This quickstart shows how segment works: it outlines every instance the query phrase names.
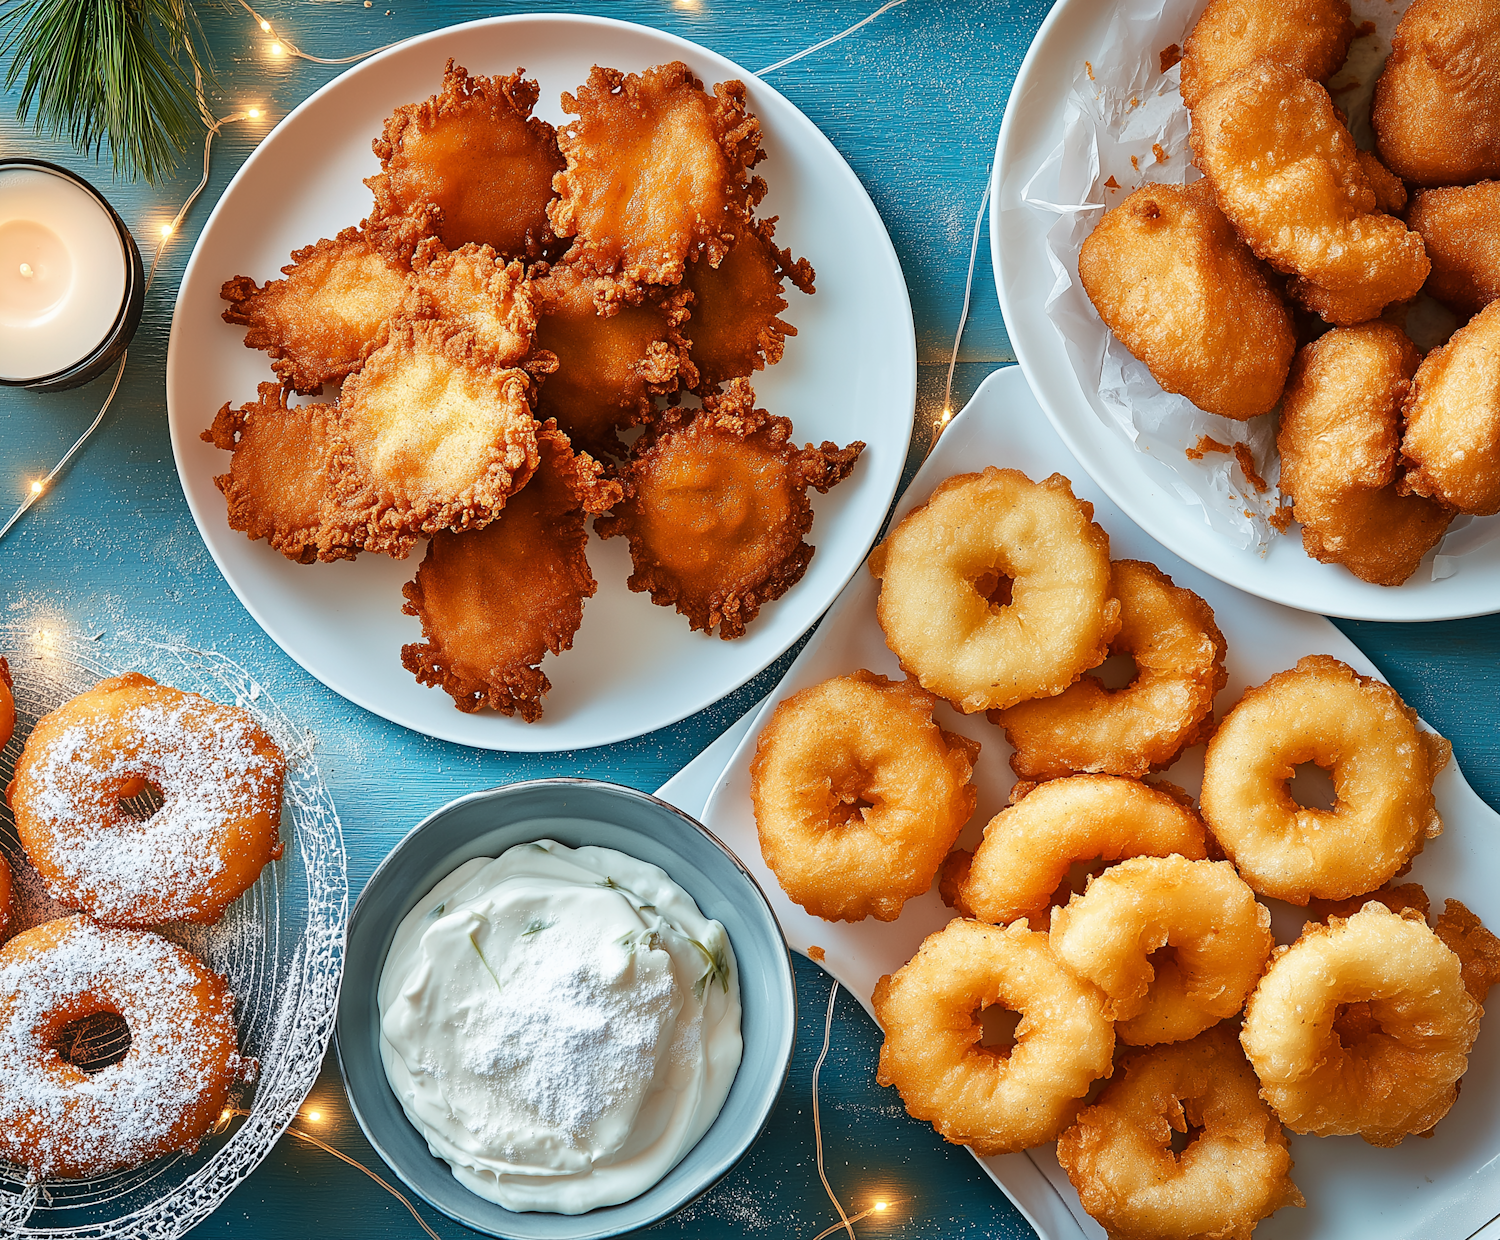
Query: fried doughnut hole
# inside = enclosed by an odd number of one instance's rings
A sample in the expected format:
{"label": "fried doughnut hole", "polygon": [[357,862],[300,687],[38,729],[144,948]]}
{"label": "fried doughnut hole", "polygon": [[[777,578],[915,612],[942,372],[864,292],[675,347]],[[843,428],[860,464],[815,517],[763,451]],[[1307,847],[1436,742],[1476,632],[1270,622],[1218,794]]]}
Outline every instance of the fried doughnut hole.
{"label": "fried doughnut hole", "polygon": [[[1057,1155],[1089,1214],[1106,1229],[1110,1240],[1198,1240],[1215,1237],[1249,1240],[1257,1222],[1285,1206],[1305,1206],[1305,1201],[1289,1176],[1292,1164],[1285,1135],[1272,1111],[1258,1095],[1258,1081],[1228,1025],[1220,1025],[1189,1041],[1136,1052],[1121,1059],[1117,1077],[1058,1140]],[[1174,1153],[1172,1135],[1197,1132],[1181,1153]]]}
{"label": "fried doughnut hole", "polygon": [[747,381],[738,378],[720,396],[707,396],[699,413],[670,410],[641,435],[623,472],[624,500],[594,525],[601,537],[627,536],[634,569],[627,583],[633,592],[650,591],[653,604],[676,607],[694,630],[717,631],[724,641],[742,636],[762,605],[780,597],[802,577],[815,549],[802,539],[814,523],[806,488],[825,492],[849,476],[865,444],[794,447],[791,421],[754,408],[754,394]]}
{"label": "fried doughnut hole", "polygon": [[1416,348],[1399,328],[1382,321],[1331,330],[1299,351],[1285,392],[1277,442],[1281,460],[1280,489],[1293,500],[1293,516],[1302,523],[1303,548],[1317,561],[1342,564],[1361,580],[1388,586],[1399,585],[1415,572],[1425,554],[1440,541],[1454,514],[1452,509],[1425,498],[1397,493],[1397,465],[1401,407],[1420,358]]}
{"label": "fried doughnut hole", "polygon": [[343,387],[332,468],[339,503],[355,517],[363,546],[403,559],[420,535],[482,527],[498,514],[509,496],[526,483],[538,462],[535,421],[530,406],[532,382],[523,370],[493,368],[472,334],[444,322],[418,321],[393,324],[388,340]]}
{"label": "fried doughnut hole", "polygon": [[1239,69],[1265,56],[1314,80],[1325,81],[1342,67],[1356,33],[1348,0],[1211,0],[1183,45],[1180,82],[1183,101],[1191,110],[1208,91]]}
{"label": "fried doughnut hole", "polygon": [[759,737],[751,769],[751,793],[762,854],[788,896],[814,915],[830,921],[895,920],[904,902],[928,891],[943,859],[972,813],[978,796],[971,780],[979,743],[940,728],[931,717],[937,699],[914,684],[860,670],[807,688],[782,701]]}
{"label": "fried doughnut hole", "polygon": [[553,126],[530,115],[540,93],[536,81],[523,78],[523,69],[504,77],[473,77],[450,59],[445,67],[441,92],[424,101],[402,106],[387,119],[382,137],[372,144],[383,171],[365,181],[375,195],[378,217],[419,216],[433,206],[438,209],[437,234],[450,250],[471,242],[488,245],[505,258],[535,260],[558,248],[546,211],[553,196],[553,178],[564,166]]}
{"label": "fried doughnut hole", "polygon": [[404,585],[404,612],[420,618],[425,641],[402,646],[402,663],[422,684],[443,688],[461,710],[472,713],[486,707],[535,722],[551,682],[538,666],[545,655],[569,649],[582,619],[583,603],[598,589],[586,559],[585,512],[604,511],[619,497],[619,485],[600,479],[602,467],[585,454],[574,455],[566,437],[549,421],[537,432],[541,463],[528,485],[509,500],[499,517],[478,531],[436,533],[413,581]]}
{"label": "fried doughnut hole", "polygon": [[1471,317],[1500,296],[1500,181],[1493,180],[1470,186],[1437,188],[1419,191],[1414,197],[1408,217],[1408,226],[1421,235],[1433,267],[1425,290],[1461,314]]}
{"label": "fried doughnut hole", "polygon": [[213,480],[226,499],[229,528],[245,532],[251,540],[263,539],[287,558],[302,564],[355,558],[360,543],[351,516],[340,507],[329,479],[339,414],[337,408],[320,403],[288,408],[286,389],[275,383],[258,384],[259,399],[234,410],[226,402],[201,438],[232,454],[229,471]]}
{"label": "fried doughnut hole", "polygon": [[1210,188],[1202,181],[1192,186],[1151,185],[1135,191],[1103,217],[1082,244],[1078,268],[1085,291],[1106,325],[1147,368],[1164,390],[1182,394],[1204,411],[1242,420],[1270,411],[1278,400],[1296,346],[1291,313],[1261,267],[1215,204]]}
{"label": "fried doughnut hole", "polygon": [[560,195],[547,209],[558,237],[576,237],[575,256],[591,273],[615,277],[626,294],[635,296],[643,284],[675,284],[682,279],[688,262],[703,257],[716,266],[728,250],[727,230],[765,194],[765,183],[749,172],[762,158],[759,121],[746,111],[744,84],[734,80],[717,85],[711,97],[683,62],[668,62],[636,75],[596,66],[576,96],[564,91],[562,109],[577,117],[557,134],[568,167],[553,181]]}
{"label": "fried doughnut hole", "polygon": [[285,279],[268,281],[262,289],[248,276],[237,276],[223,284],[220,295],[230,306],[223,314],[225,322],[246,326],[245,347],[267,351],[277,376],[301,394],[315,394],[356,370],[380,340],[385,323],[398,311],[408,294],[411,256],[420,233],[419,227],[404,221],[390,228],[351,228],[291,253],[292,263],[282,268]]}
{"label": "fried doughnut hole", "polygon": [[538,416],[554,418],[575,444],[595,454],[626,455],[619,431],[646,420],[655,409],[654,397],[692,386],[688,346],[679,329],[686,316],[682,293],[662,299],[646,298],[636,305],[608,304],[609,317],[600,313],[594,292],[603,279],[587,275],[575,261],[533,269],[541,315],[537,329],[537,346],[555,355],[558,367],[540,387]]}
{"label": "fried doughnut hole", "polygon": [[1416,0],[1407,9],[1393,35],[1391,53],[1376,84],[1371,117],[1380,158],[1395,174],[1421,185],[1462,184],[1500,176],[1500,27],[1493,0]]}
{"label": "fried doughnut hole", "polygon": [[1376,317],[1387,304],[1409,299],[1422,287],[1430,267],[1420,238],[1396,218],[1376,211],[1377,199],[1345,123],[1322,86],[1282,65],[1262,60],[1234,73],[1205,96],[1193,113],[1191,143],[1196,162],[1210,180],[1220,208],[1256,255],[1292,276],[1289,295],[1335,325],[1352,325]]}
{"label": "fried doughnut hole", "polygon": [[692,293],[691,316],[683,331],[691,343],[691,356],[698,373],[698,393],[711,392],[733,377],[745,377],[782,359],[786,336],[796,336],[796,328],[778,317],[789,305],[783,296],[783,276],[804,293],[813,294],[815,273],[806,259],[793,259],[790,251],[774,246],[774,217],[765,221],[737,220],[731,225],[734,241],[717,268],[703,258],[689,265],[683,284]]}
{"label": "fried doughnut hole", "polygon": [[1408,467],[1400,490],[1426,496],[1466,513],[1490,515],[1500,512],[1500,302],[1492,302],[1441,346],[1427,355],[1412,380],[1403,409],[1405,427],[1400,449]]}
{"label": "fried doughnut hole", "polygon": [[1109,645],[1109,654],[1129,654],[1137,673],[1126,687],[1111,691],[1095,676],[1087,673],[1058,696],[1023,702],[1002,711],[989,712],[990,721],[1002,727],[1016,751],[1009,764],[1023,779],[1047,779],[1075,772],[1096,772],[1139,777],[1171,765],[1186,747],[1205,739],[1211,729],[1214,697],[1227,681],[1224,662],[1228,647],[1207,603],[1192,591],[1177,586],[1153,564],[1125,559],[1111,564],[1111,590],[1120,603],[1121,629]]}
{"label": "fried doughnut hole", "polygon": [[[916,955],[896,973],[879,979],[871,1001],[885,1034],[876,1081],[897,1087],[909,1115],[929,1122],[949,1142],[967,1145],[982,1156],[1014,1152],[1052,1140],[1069,1124],[1093,1081],[1110,1074],[1115,1037],[1098,988],[1072,974],[1052,953],[1045,934],[1029,930],[1023,920],[1004,928],[958,919],[925,939]],[[1004,1054],[983,1045],[979,1012],[996,1005],[1021,1014],[1013,1046]]]}
{"label": "fried doughnut hole", "polygon": [[1184,794],[1167,784],[1155,785],[1109,775],[1075,775],[1038,784],[1018,783],[1011,791],[1011,804],[992,818],[975,853],[956,849],[944,863],[940,888],[944,901],[968,918],[1003,924],[1025,917],[1040,930],[1048,927],[1054,907],[1067,902],[1074,893],[1070,874],[1075,866],[1118,862],[1129,857],[1179,855],[1195,861],[1206,857],[1206,830]]}

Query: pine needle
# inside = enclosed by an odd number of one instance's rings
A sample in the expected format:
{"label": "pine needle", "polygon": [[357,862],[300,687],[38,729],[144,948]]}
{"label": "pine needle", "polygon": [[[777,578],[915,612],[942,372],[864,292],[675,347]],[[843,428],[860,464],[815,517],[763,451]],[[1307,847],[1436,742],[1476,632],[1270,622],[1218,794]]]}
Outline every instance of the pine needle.
{"label": "pine needle", "polygon": [[0,14],[0,55],[13,55],[5,81],[7,91],[22,80],[16,116],[23,125],[35,115],[34,132],[70,142],[78,150],[99,157],[107,146],[116,172],[153,183],[174,171],[179,157],[200,141],[206,121],[202,92],[209,56],[201,25],[186,0],[12,0]]}

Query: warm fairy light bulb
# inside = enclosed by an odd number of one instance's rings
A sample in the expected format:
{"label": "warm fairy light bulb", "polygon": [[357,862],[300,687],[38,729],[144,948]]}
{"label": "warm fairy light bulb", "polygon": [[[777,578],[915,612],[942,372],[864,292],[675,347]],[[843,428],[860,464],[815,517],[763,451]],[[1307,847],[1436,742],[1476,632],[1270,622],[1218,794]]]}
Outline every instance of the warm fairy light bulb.
{"label": "warm fairy light bulb", "polygon": [[270,46],[270,52],[272,56],[280,56],[283,52],[283,46],[278,42],[273,42]]}
{"label": "warm fairy light bulb", "polygon": [[315,1123],[320,1122],[323,1114],[318,1110],[310,1110],[307,1114],[308,1121]]}
{"label": "warm fairy light bulb", "polygon": [[876,1212],[880,1212],[886,1210],[889,1204],[885,1201],[875,1201],[873,1208]]}
{"label": "warm fairy light bulb", "polygon": [[249,108],[246,115],[251,119],[259,119],[260,115],[260,112],[258,108]]}
{"label": "warm fairy light bulb", "polygon": [[30,488],[33,494],[40,494],[43,489],[43,483],[39,480],[35,480],[30,483]]}
{"label": "warm fairy light bulb", "polygon": [[168,237],[174,232],[174,226],[170,223],[163,223],[160,228],[160,232],[163,237]]}
{"label": "warm fairy light bulb", "polygon": [[269,22],[263,19],[259,23],[263,32],[269,33],[271,29]]}

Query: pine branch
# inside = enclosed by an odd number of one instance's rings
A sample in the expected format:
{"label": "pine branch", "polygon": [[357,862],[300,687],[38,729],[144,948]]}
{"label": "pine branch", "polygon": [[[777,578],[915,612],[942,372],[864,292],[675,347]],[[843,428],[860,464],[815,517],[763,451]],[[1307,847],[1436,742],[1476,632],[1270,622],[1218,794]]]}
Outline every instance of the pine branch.
{"label": "pine branch", "polygon": [[178,157],[199,141],[206,122],[201,91],[207,88],[209,54],[200,23],[186,0],[10,0],[0,15],[0,31],[6,32],[0,53],[14,56],[4,81],[7,91],[24,75],[17,108],[17,119],[26,124],[35,108],[34,132],[63,140],[97,157],[108,146],[116,172],[153,183],[174,170]]}

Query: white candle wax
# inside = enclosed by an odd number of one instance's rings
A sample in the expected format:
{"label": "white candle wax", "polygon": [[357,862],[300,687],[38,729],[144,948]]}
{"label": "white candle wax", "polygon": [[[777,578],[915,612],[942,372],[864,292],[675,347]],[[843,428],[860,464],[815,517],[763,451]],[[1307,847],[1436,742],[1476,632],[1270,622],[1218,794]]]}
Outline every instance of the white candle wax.
{"label": "white candle wax", "polygon": [[23,382],[54,374],[87,357],[107,338],[119,317],[127,285],[127,254],[112,217],[94,196],[74,181],[39,167],[0,166],[0,379]]}

